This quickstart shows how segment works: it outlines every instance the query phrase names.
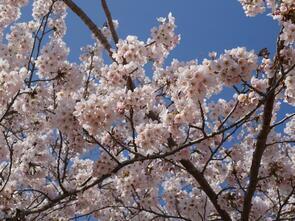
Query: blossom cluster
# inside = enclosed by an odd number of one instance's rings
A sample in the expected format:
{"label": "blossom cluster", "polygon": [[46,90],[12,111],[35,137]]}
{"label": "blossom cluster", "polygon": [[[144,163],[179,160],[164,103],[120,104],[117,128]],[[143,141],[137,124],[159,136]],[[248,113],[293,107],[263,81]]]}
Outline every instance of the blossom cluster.
{"label": "blossom cluster", "polygon": [[252,71],[254,71],[257,67],[257,57],[253,50],[249,52],[245,49],[247,48],[237,48],[230,50],[226,50],[224,54],[221,55],[219,59],[213,61],[211,65],[213,72],[217,72],[219,74],[222,81],[226,85],[231,86],[241,81],[241,80],[246,81],[250,80]]}
{"label": "blossom cluster", "polygon": [[36,0],[33,2],[32,9],[32,13],[33,17],[35,20],[39,20],[41,19],[49,13],[53,12],[57,17],[62,17],[65,15],[66,11],[66,6],[62,1],[50,0]]}
{"label": "blossom cluster", "polygon": [[164,62],[164,58],[168,56],[169,52],[176,47],[180,40],[180,36],[175,33],[176,24],[175,26],[175,19],[170,12],[167,19],[162,17],[158,18],[159,23],[161,24],[157,27],[153,27],[151,30],[151,37],[147,42],[148,47],[147,48],[148,59],[155,61],[155,65],[159,65],[163,63]]}
{"label": "blossom cluster", "polygon": [[119,40],[119,41],[116,46],[118,47],[117,51],[113,53],[113,57],[118,63],[122,64],[127,62],[128,63],[134,62],[135,64],[142,65],[146,63],[146,49],[143,41],[139,41],[136,36],[127,36],[126,40]]}
{"label": "blossom cluster", "polygon": [[[0,75],[0,86],[1,84],[0,91],[0,102],[1,106],[5,107],[13,96],[22,88],[22,85],[24,80],[27,75],[27,71],[25,67],[19,70],[9,71],[9,65],[7,61],[1,59],[0,62],[0,66],[1,70]],[[0,112],[4,111],[2,108]]]}
{"label": "blossom cluster", "polygon": [[1,39],[3,34],[4,28],[5,28],[19,18],[21,14],[20,9],[28,3],[28,0],[2,0],[0,3],[0,25],[1,37]]}
{"label": "blossom cluster", "polygon": [[148,149],[148,151],[144,151],[148,154],[154,150],[155,152],[157,151],[161,151],[164,147],[165,143],[167,143],[169,136],[169,132],[168,132],[166,127],[165,127],[161,124],[147,124],[143,125],[139,125],[137,130],[139,134],[138,135],[136,141],[137,145],[139,145],[140,149]]}
{"label": "blossom cluster", "polygon": [[125,87],[127,83],[128,77],[132,77],[132,79],[136,79],[141,80],[144,76],[142,73],[141,69],[137,67],[134,63],[122,64],[113,63],[110,65],[108,65],[100,69],[102,78],[102,82],[110,86],[118,86]]}
{"label": "blossom cluster", "polygon": [[159,23],[160,21],[160,26],[156,28],[155,27],[151,30],[152,34],[152,40],[151,38],[152,43],[154,40],[156,44],[160,44],[164,45],[167,50],[169,50],[173,49],[178,42],[179,40],[179,36],[174,33],[175,25],[175,18],[171,15],[173,14],[169,13],[168,18],[162,18],[164,17],[158,18]]}
{"label": "blossom cluster", "polygon": [[283,32],[280,36],[282,40],[283,40],[285,45],[293,44],[295,41],[295,25],[291,20],[287,20],[289,21],[283,22]]}
{"label": "blossom cluster", "polygon": [[62,69],[64,65],[68,55],[69,51],[66,46],[64,41],[60,39],[58,39],[52,38],[41,51],[41,54],[35,62],[36,62],[36,66],[38,69],[38,75],[43,78],[52,78],[57,75],[58,70]]}
{"label": "blossom cluster", "polygon": [[83,100],[80,102],[76,104],[75,108],[74,115],[78,120],[81,126],[88,131],[91,135],[95,135],[102,131],[103,131],[104,128],[108,128],[112,123],[112,119],[114,119],[114,113],[112,110],[112,106],[108,105],[113,101],[111,101],[111,97],[106,97],[104,98],[93,94],[91,95],[90,95],[88,100]]}
{"label": "blossom cluster", "polygon": [[[254,16],[260,13],[264,12],[265,8],[265,1],[261,0],[257,0],[253,1],[249,0],[240,0],[240,2],[242,5],[245,12],[247,16]],[[268,2],[270,2],[269,0]]]}

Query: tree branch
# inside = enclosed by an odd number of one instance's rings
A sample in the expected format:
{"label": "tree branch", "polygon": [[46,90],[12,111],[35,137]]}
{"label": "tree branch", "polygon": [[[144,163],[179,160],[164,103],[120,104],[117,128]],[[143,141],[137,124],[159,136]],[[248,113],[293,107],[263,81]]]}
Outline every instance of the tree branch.
{"label": "tree branch", "polygon": [[[253,195],[254,195],[258,181],[258,175],[261,162],[262,156],[266,148],[266,143],[268,135],[271,129],[270,125],[271,121],[275,97],[275,90],[271,90],[271,92],[266,98],[263,113],[263,119],[262,128],[259,133],[257,139],[255,151],[254,150],[250,171],[250,176],[249,174],[250,179],[249,183],[244,200],[243,206],[243,210],[241,218],[241,221],[248,221],[252,205],[251,203]],[[270,79],[270,85],[274,85],[272,84],[274,80],[275,79]]]}
{"label": "tree branch", "polygon": [[113,59],[112,54],[111,47],[107,39],[96,25],[88,16],[84,11],[71,0],[63,0],[66,5],[78,16],[80,17],[80,18],[95,36],[100,42],[107,51],[111,59]]}
{"label": "tree branch", "polygon": [[191,161],[182,159],[180,162],[185,167],[187,172],[193,176],[206,194],[210,200],[221,217],[223,221],[231,221],[231,217],[230,216],[226,211],[221,208],[217,201],[218,197],[210,185],[200,171],[193,165]]}
{"label": "tree branch", "polygon": [[104,11],[107,18],[108,25],[110,29],[112,35],[113,41],[114,39],[115,44],[117,44],[119,40],[119,38],[116,31],[114,26],[112,17],[110,11],[106,2],[106,0],[101,0],[101,3]]}

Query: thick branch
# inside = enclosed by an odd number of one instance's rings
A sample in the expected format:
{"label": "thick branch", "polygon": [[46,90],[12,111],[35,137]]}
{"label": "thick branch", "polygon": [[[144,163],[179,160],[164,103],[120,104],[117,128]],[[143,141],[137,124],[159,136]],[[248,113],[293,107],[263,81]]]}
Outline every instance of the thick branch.
{"label": "thick branch", "polygon": [[[250,179],[249,183],[244,200],[243,206],[243,210],[241,218],[242,221],[248,221],[251,209],[252,203],[251,205],[252,198],[255,192],[257,183],[258,183],[258,175],[262,157],[267,145],[266,144],[267,138],[269,133],[271,129],[270,122],[271,124],[272,113],[274,104],[275,96],[275,90],[271,90],[270,94],[266,97],[263,114],[263,119],[262,128],[259,133],[257,139],[255,150],[253,154],[252,162],[250,170],[250,176],[249,174]],[[270,85],[272,85],[272,80],[274,80],[275,79],[270,79]]]}
{"label": "thick branch", "polygon": [[206,194],[210,200],[221,217],[223,221],[231,221],[231,217],[229,215],[226,211],[222,209],[218,203],[218,197],[217,195],[211,187],[210,185],[200,171],[198,171],[196,167],[190,162],[192,161],[182,159],[180,162],[184,166],[188,173],[190,173],[196,180]]}
{"label": "thick branch", "polygon": [[101,0],[101,3],[104,11],[107,18],[108,25],[112,35],[113,41],[114,39],[115,44],[117,44],[119,40],[119,38],[116,31],[114,26],[112,17],[110,11],[106,2],[106,0]]}
{"label": "thick branch", "polygon": [[108,52],[110,57],[112,58],[112,54],[111,47],[108,41],[101,31],[95,24],[82,9],[78,6],[71,0],[63,0],[66,5],[77,15],[80,17],[80,18],[91,31],[100,42],[103,46]]}

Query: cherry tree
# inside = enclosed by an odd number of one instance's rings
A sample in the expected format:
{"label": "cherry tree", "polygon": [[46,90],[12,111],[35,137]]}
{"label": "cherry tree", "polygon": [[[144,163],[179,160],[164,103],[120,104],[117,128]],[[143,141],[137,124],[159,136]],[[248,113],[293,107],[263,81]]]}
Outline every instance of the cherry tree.
{"label": "cherry tree", "polygon": [[[158,26],[152,28],[150,36],[143,40],[131,35],[122,40],[117,33],[119,22],[113,19],[106,0],[100,0],[108,24],[99,28],[73,0],[32,0],[32,21],[19,22],[22,7],[28,4],[29,0],[0,0],[0,26],[1,31],[0,60],[0,219],[9,221],[26,220],[76,220],[89,216],[102,221],[189,220],[193,221],[218,220],[230,221],[239,220],[295,220],[295,51],[295,4],[293,0],[239,0],[247,16],[254,16],[266,10],[281,27],[275,46],[277,51],[272,56],[266,48],[256,52],[242,47],[226,50],[221,54],[212,51],[202,62],[173,60],[168,66],[163,62],[180,41],[180,37],[176,32],[175,18],[170,14],[166,17],[158,18]],[[68,61],[69,49],[64,40],[67,10],[74,12],[92,32],[94,43],[82,48],[79,64]],[[223,91],[229,88],[233,91],[230,99],[224,100]],[[148,74],[145,67],[149,63],[153,68],[152,75]],[[86,157],[92,150],[96,150],[96,154]],[[282,104],[289,105],[287,109],[280,108]]]}

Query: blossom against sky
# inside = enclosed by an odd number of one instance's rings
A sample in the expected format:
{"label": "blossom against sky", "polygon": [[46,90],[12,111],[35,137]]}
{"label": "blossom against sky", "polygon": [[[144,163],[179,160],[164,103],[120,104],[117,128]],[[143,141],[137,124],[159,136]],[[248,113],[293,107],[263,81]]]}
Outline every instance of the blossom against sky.
{"label": "blossom against sky", "polygon": [[[216,51],[221,53],[226,49],[242,46],[258,51],[265,47],[274,53],[274,45],[279,29],[278,23],[270,17],[263,15],[259,15],[254,18],[246,17],[240,3],[236,0],[228,0],[224,1],[216,0],[188,0],[184,1],[170,0],[152,0],[146,1],[130,0],[118,1],[112,0],[108,2],[114,19],[119,21],[118,35],[123,39],[128,35],[137,35],[144,42],[150,34],[150,29],[157,24],[156,17],[166,17],[170,11],[176,19],[176,23],[177,27],[176,32],[181,34],[181,42],[172,52],[169,57],[168,62],[175,58],[182,60],[201,59],[207,56],[209,51]],[[68,32],[66,36],[66,41],[71,49],[70,58],[77,62],[80,52],[80,48],[92,42],[91,36],[88,29],[81,21],[78,17],[69,10],[69,16],[67,17],[68,27]],[[76,0],[75,2],[85,10],[96,23],[101,26],[105,23],[105,18],[99,0]],[[31,7],[27,6],[25,10],[26,16],[21,17],[25,20],[31,16]]]}

